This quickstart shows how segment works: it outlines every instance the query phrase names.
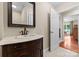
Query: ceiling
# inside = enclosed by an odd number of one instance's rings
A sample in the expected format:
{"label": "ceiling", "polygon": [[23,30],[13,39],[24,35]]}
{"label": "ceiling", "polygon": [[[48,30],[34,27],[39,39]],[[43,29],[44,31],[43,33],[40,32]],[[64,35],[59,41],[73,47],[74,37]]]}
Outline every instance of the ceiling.
{"label": "ceiling", "polygon": [[56,10],[61,13],[64,12],[65,12],[74,8],[78,6],[79,6],[79,2],[51,2],[51,3],[55,10]]}
{"label": "ceiling", "polygon": [[56,8],[60,6],[60,5],[64,3],[65,2],[51,2],[51,3],[55,9]]}

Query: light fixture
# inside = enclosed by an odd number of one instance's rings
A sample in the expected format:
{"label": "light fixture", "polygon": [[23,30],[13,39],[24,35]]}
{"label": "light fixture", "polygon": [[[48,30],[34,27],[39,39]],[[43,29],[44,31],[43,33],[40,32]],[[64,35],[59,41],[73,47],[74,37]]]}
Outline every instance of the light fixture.
{"label": "light fixture", "polygon": [[16,6],[14,5],[11,6],[14,8],[16,8]]}

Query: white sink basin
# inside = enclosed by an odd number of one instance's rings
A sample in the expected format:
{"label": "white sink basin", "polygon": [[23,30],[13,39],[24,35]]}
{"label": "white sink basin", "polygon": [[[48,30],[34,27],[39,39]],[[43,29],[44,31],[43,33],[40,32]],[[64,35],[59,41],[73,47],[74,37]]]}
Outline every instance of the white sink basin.
{"label": "white sink basin", "polygon": [[32,34],[34,35],[30,34],[28,35],[20,35],[15,37],[18,39],[24,39],[29,38],[37,35]]}
{"label": "white sink basin", "polygon": [[20,35],[16,36],[8,37],[3,38],[0,42],[0,45],[4,45],[9,44],[18,43],[30,41],[39,39],[40,38],[45,37],[42,35],[33,34],[30,34],[26,35]]}

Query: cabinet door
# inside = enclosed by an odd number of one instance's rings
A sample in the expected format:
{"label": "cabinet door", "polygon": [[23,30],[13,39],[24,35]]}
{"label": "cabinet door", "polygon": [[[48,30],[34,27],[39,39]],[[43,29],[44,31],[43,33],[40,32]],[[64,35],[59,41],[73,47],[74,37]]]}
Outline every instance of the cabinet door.
{"label": "cabinet door", "polygon": [[15,56],[13,54],[15,51],[12,45],[11,46],[7,45],[3,46],[2,47],[2,56],[4,57],[8,57]]}
{"label": "cabinet door", "polygon": [[33,49],[28,48],[26,49],[27,48],[20,50],[19,51],[14,53],[14,56],[17,57],[33,57]]}
{"label": "cabinet door", "polygon": [[33,44],[32,42],[33,50],[33,56],[36,57],[42,57],[43,55],[43,42],[42,38],[38,40],[36,40]]}

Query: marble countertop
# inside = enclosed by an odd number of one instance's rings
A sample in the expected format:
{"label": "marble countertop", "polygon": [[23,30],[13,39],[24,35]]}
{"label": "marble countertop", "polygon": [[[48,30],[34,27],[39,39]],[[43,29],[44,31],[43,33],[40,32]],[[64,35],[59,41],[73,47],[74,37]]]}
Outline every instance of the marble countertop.
{"label": "marble countertop", "polygon": [[38,35],[28,36],[26,35],[25,37],[21,36],[16,36],[3,38],[0,42],[0,45],[4,45],[17,43],[28,42],[29,41],[36,40],[43,37],[43,35]]}

